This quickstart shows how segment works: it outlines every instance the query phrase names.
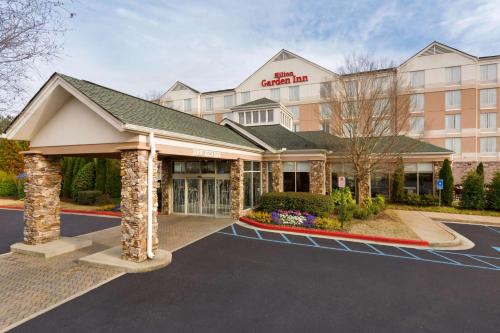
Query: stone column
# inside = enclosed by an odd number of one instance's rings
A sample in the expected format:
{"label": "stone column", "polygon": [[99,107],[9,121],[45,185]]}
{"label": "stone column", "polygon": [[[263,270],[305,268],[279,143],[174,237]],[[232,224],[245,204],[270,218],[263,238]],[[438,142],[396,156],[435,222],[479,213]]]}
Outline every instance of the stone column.
{"label": "stone column", "polygon": [[239,159],[231,161],[230,168],[230,175],[231,197],[231,214],[232,218],[237,219],[239,218],[243,209],[243,173],[243,160]]}
{"label": "stone column", "polygon": [[161,176],[162,174],[161,185],[162,200],[161,205],[161,213],[167,215],[171,213],[170,200],[171,191],[172,183],[172,160],[167,160],[165,159],[161,161]]}
{"label": "stone column", "polygon": [[309,175],[310,179],[310,193],[321,194],[325,194],[325,181],[326,183],[325,174],[325,160],[318,160],[316,161],[310,161],[310,171]]}
{"label": "stone column", "polygon": [[41,154],[26,154],[24,157],[26,178],[25,185],[24,230],[24,243],[31,245],[41,244],[56,240],[60,237],[60,197],[62,175],[60,162],[58,157],[49,156],[45,156]]}
{"label": "stone column", "polygon": [[[122,259],[137,262],[141,262],[147,259],[147,170],[149,150],[127,150],[122,152],[121,157],[121,179],[122,183],[121,196],[121,203],[122,217],[121,221],[122,245]],[[156,253],[158,246],[157,200],[157,194],[156,190],[157,186],[157,157],[155,153],[153,171],[153,243],[153,252]]]}
{"label": "stone column", "polygon": [[330,195],[332,190],[332,177],[331,172],[332,162],[328,161],[327,161],[325,165],[325,193],[328,195]]}
{"label": "stone column", "polygon": [[282,166],[282,162],[280,161],[273,161],[272,164],[272,191],[275,192],[283,192],[283,181]]}
{"label": "stone column", "polygon": [[268,174],[268,167],[267,162],[263,161],[262,163],[261,161],[261,169],[262,187],[262,193],[267,193],[268,191],[268,181],[269,183]]}

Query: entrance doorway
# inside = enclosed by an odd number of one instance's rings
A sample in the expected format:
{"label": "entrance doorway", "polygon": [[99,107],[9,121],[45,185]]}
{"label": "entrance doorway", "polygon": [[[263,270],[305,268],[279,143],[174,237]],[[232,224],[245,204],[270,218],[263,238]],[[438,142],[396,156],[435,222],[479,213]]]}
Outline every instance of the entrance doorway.
{"label": "entrance doorway", "polygon": [[229,216],[231,209],[230,192],[229,161],[174,161],[173,184],[172,188],[173,194],[173,212],[181,214],[213,216]]}

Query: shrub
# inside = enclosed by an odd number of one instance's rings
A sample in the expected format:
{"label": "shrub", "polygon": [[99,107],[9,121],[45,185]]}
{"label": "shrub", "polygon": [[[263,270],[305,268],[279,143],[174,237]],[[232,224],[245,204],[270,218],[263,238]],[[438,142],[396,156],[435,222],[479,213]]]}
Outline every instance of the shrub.
{"label": "shrub", "polygon": [[106,177],[106,159],[101,158],[97,158],[95,164],[96,162],[96,172],[95,185],[95,189],[105,193]]}
{"label": "shrub", "polygon": [[317,217],[314,221],[314,227],[318,229],[333,230],[341,230],[342,226],[339,220],[333,218],[329,218]]}
{"label": "shrub", "polygon": [[110,195],[105,193],[104,194],[100,194],[100,195],[96,197],[95,202],[96,205],[100,206],[112,204],[114,203]]}
{"label": "shrub", "polygon": [[332,201],[335,208],[337,208],[342,204],[347,205],[354,204],[356,203],[349,188],[345,187],[346,188],[341,188],[333,190],[331,194]]}
{"label": "shrub", "polygon": [[86,190],[82,191],[77,192],[77,201],[79,204],[86,205],[90,205],[95,204],[97,199],[102,193],[101,191],[93,190]]}
{"label": "shrub", "polygon": [[113,159],[106,159],[106,166],[105,189],[105,193],[107,193],[113,198],[119,198],[121,195],[121,186],[120,165],[120,161]]}
{"label": "shrub", "polygon": [[402,158],[398,158],[398,159],[395,171],[393,175],[392,186],[391,196],[391,200],[394,202],[403,202],[405,198],[404,185],[404,166]]}
{"label": "shrub", "polygon": [[439,198],[436,197],[431,194],[420,195],[416,194],[409,194],[406,199],[406,203],[409,205],[418,206],[437,206],[439,203]]}
{"label": "shrub", "polygon": [[357,208],[356,204],[346,204],[348,205],[343,205],[339,206],[338,211],[338,218],[342,225],[342,228],[344,222],[352,220],[353,215],[354,211]]}
{"label": "shrub", "polygon": [[379,206],[380,210],[384,209],[385,207],[385,197],[379,194],[378,193],[374,199],[373,198],[373,202],[378,208]]}
{"label": "shrub", "polygon": [[260,209],[266,212],[270,212],[278,210],[293,210],[310,213],[319,216],[327,215],[333,212],[334,207],[333,202],[330,196],[318,194],[295,192],[272,192],[262,195],[261,200]]}
{"label": "shrub", "polygon": [[272,215],[267,212],[255,211],[253,211],[249,213],[248,212],[247,217],[258,222],[263,223],[269,224],[272,223],[271,216]]}
{"label": "shrub", "polygon": [[4,171],[0,171],[0,197],[11,197],[15,196],[17,197],[18,190],[16,184],[14,176],[11,175]]}
{"label": "shrub", "polygon": [[500,171],[497,171],[493,177],[489,186],[488,190],[486,194],[486,205],[488,209],[490,209],[500,211]]}
{"label": "shrub", "polygon": [[353,217],[359,219],[365,220],[368,219],[371,214],[371,212],[369,208],[365,207],[356,207],[353,212]]}
{"label": "shrub", "polygon": [[460,203],[460,208],[473,209],[483,209],[485,206],[485,201],[484,184],[483,177],[475,172],[473,171],[468,173],[463,181],[463,186]]}
{"label": "shrub", "polygon": [[451,206],[454,198],[454,181],[450,161],[447,159],[445,159],[441,168],[439,172],[439,178],[443,180],[443,189],[441,192],[441,200],[443,205],[447,206]]}
{"label": "shrub", "polygon": [[90,190],[94,188],[95,172],[95,166],[93,162],[89,162],[80,169],[73,181],[72,188],[72,199],[77,200],[78,192]]}
{"label": "shrub", "polygon": [[25,197],[25,193],[24,188],[25,190],[24,184],[25,180],[23,179],[22,179],[17,182],[17,198],[20,199],[24,199]]}

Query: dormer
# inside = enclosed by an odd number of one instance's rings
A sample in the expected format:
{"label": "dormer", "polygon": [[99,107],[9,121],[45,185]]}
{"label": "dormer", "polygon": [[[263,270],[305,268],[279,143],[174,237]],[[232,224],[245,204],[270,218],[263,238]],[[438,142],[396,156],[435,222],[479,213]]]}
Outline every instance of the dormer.
{"label": "dormer", "polygon": [[231,108],[233,121],[242,125],[247,126],[276,125],[280,125],[291,131],[293,124],[293,117],[290,111],[285,106],[280,103],[267,98],[262,98],[247,103],[241,104]]}

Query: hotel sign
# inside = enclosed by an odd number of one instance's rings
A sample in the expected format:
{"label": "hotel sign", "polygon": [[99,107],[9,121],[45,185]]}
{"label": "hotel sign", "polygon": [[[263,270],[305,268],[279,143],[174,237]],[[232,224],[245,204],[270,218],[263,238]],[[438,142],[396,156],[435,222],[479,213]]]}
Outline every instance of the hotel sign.
{"label": "hotel sign", "polygon": [[214,151],[210,150],[200,149],[193,149],[193,155],[195,156],[199,156],[211,158],[221,158],[222,155],[221,152]]}
{"label": "hotel sign", "polygon": [[308,76],[306,75],[295,75],[294,72],[278,72],[274,73],[274,78],[271,80],[267,80],[265,79],[261,81],[261,86],[264,87],[274,86],[279,85],[292,84],[297,83],[308,82]]}

